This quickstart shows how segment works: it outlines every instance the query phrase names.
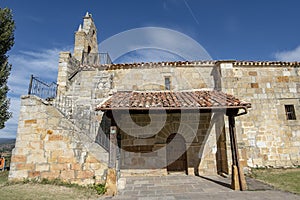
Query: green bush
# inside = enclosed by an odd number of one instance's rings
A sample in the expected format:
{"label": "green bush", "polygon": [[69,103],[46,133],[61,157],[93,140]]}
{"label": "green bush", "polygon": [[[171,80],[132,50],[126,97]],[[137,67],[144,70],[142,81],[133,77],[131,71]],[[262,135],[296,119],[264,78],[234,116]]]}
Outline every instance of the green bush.
{"label": "green bush", "polygon": [[93,187],[94,190],[96,190],[97,194],[100,195],[104,194],[106,191],[105,184],[95,184]]}

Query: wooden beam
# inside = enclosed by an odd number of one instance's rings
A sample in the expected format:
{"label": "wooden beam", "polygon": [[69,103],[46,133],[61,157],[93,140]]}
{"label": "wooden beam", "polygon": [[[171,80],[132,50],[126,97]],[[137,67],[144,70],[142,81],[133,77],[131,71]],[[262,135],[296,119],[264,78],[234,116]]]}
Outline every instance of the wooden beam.
{"label": "wooden beam", "polygon": [[235,117],[233,114],[229,114],[228,116],[229,122],[229,129],[231,145],[232,157],[232,181],[231,185],[233,190],[241,190],[243,191],[247,189],[247,186],[243,171],[242,167],[240,165],[239,158],[237,141],[236,136],[235,121]]}

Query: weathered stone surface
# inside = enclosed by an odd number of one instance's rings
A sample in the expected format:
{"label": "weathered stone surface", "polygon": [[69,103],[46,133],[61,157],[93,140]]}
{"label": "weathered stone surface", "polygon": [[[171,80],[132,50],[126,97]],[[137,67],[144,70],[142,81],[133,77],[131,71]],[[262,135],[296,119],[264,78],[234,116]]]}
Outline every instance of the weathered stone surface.
{"label": "weathered stone surface", "polygon": [[[238,97],[250,102],[252,106],[247,115],[235,118],[238,131],[238,142],[244,142],[246,151],[240,159],[247,160],[247,166],[252,167],[259,167],[270,166],[277,167],[288,166],[292,167],[299,163],[299,155],[293,158],[290,156],[299,152],[300,146],[296,144],[291,144],[291,141],[299,141],[299,136],[291,133],[296,130],[300,130],[300,125],[299,120],[287,120],[285,110],[285,105],[294,105],[296,113],[298,116],[300,102],[298,101],[300,93],[295,93],[295,83],[298,79],[295,66],[286,67],[276,66],[265,66],[261,67],[245,66],[235,66],[231,69],[222,68],[222,81],[223,91],[238,95]],[[256,77],[257,86],[253,84],[246,86],[248,81],[244,76],[238,75],[240,85],[232,82],[230,77],[223,74],[230,74],[230,71],[239,71],[243,74],[248,74]],[[250,88],[260,88],[253,91],[249,91]],[[260,72],[256,74],[252,72]]]}
{"label": "weathered stone surface", "polygon": [[[9,176],[9,180],[21,180],[24,178],[32,178],[36,179],[45,178],[54,179],[58,178],[65,181],[83,184],[98,182],[102,181],[104,171],[107,167],[106,163],[103,163],[96,158],[90,150],[84,147],[86,145],[90,146],[88,142],[84,145],[83,141],[76,139],[80,132],[75,133],[76,127],[66,119],[52,106],[44,104],[40,104],[40,100],[33,96],[22,99],[22,105],[33,107],[37,110],[35,117],[37,119],[27,119],[27,117],[22,117],[28,115],[27,109],[20,113],[20,121],[18,131],[19,131],[12,157],[11,164],[11,168]],[[84,170],[82,166],[86,163],[89,163],[90,167]],[[89,155],[86,160],[80,157],[88,154]],[[41,131],[47,134],[43,137],[40,136]],[[93,148],[101,148],[97,151],[102,151],[101,147],[93,146]],[[41,122],[37,123],[41,118],[46,119]],[[32,125],[35,125],[35,131],[32,130]],[[59,126],[63,124],[64,128]],[[80,145],[80,149],[76,148]]]}
{"label": "weathered stone surface", "polygon": [[22,163],[26,162],[26,156],[24,155],[12,155],[11,162],[14,163]]}
{"label": "weathered stone surface", "polygon": [[105,186],[106,190],[106,195],[113,196],[117,194],[117,187],[116,170],[114,169],[109,168],[107,174],[107,178]]}
{"label": "weathered stone surface", "polygon": [[[132,169],[131,173],[137,172],[143,169],[149,169],[150,172],[162,168],[166,168],[168,164],[166,151],[167,145],[167,138],[173,133],[178,133],[182,135],[186,142],[187,160],[188,165],[186,171],[191,174],[197,174],[201,171],[201,174],[216,174],[217,171],[215,157],[216,149],[213,153],[212,148],[216,148],[216,138],[214,134],[214,129],[208,130],[211,122],[211,114],[206,113],[194,114],[185,113],[183,114],[169,114],[164,117],[160,114],[151,114],[151,121],[147,115],[139,114],[131,115],[129,116],[125,114],[120,117],[119,121],[123,123],[120,124],[122,139],[121,144],[122,148],[121,155],[121,169]],[[130,125],[131,119],[139,124],[147,124],[148,127],[143,127],[135,125]],[[136,132],[141,133],[148,133],[147,137],[136,138]],[[211,136],[209,137],[203,137],[199,140],[203,131],[205,136]],[[165,171],[160,171],[162,175],[166,173]],[[163,144],[160,147],[156,144]],[[143,172],[145,175],[150,173]],[[150,127],[155,127],[150,129]]]}

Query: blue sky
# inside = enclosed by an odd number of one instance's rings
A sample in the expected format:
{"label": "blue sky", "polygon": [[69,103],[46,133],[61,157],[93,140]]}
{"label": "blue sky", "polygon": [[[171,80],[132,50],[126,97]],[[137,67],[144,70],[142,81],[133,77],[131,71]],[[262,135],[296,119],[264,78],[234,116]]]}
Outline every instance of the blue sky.
{"label": "blue sky", "polygon": [[[16,22],[15,45],[9,53],[10,61],[14,66],[9,80],[11,104],[11,110],[15,116],[9,121],[5,129],[0,130],[0,137],[14,137],[16,133],[20,100],[20,95],[27,93],[30,74],[34,74],[44,80],[56,80],[58,60],[58,52],[64,50],[73,50],[74,34],[87,10],[92,13],[98,32],[98,39],[99,43],[119,33],[133,29],[147,27],[161,27],[183,33],[202,45],[214,60],[230,59],[241,60],[277,60],[300,61],[300,26],[299,13],[300,1],[296,0],[277,1],[261,0],[244,1],[240,0],[212,0],[208,1],[196,0],[112,0],[108,1],[100,0],[94,1],[64,0],[28,0],[24,1],[16,0],[1,0],[0,7],[11,7]],[[118,59],[119,62],[132,59],[141,53],[141,52],[128,54],[127,59]],[[161,53],[159,59],[172,60],[170,54]],[[145,55],[145,49],[141,54]],[[152,51],[150,58],[154,55]]]}

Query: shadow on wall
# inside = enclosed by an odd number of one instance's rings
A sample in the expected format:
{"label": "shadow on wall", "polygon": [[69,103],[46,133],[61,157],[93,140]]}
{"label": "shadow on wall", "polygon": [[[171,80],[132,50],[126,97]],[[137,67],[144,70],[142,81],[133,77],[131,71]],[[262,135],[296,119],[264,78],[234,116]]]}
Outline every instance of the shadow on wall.
{"label": "shadow on wall", "polygon": [[[166,121],[164,125],[157,134],[147,134],[147,130],[153,130],[147,125],[156,126],[155,120],[161,120],[160,113],[151,114],[150,118],[149,114],[131,113],[130,118],[120,115],[122,121],[126,124],[128,118],[141,128],[138,129],[118,127],[118,142],[120,150],[120,165],[121,169],[165,169],[168,171],[182,171],[191,174],[200,175],[198,174],[228,173],[226,149],[226,140],[224,131],[224,124],[218,115],[210,113],[188,112],[167,113]],[[98,134],[96,138],[96,142],[108,150],[109,148],[109,132],[111,124],[111,120],[107,115],[103,115]],[[216,153],[210,150],[216,146]],[[152,127],[154,130],[158,127]]]}
{"label": "shadow on wall", "polygon": [[111,123],[111,119],[105,114],[104,114],[100,123],[100,125],[98,129],[95,141],[97,143],[107,151],[109,151],[109,147],[110,143],[109,138]]}

